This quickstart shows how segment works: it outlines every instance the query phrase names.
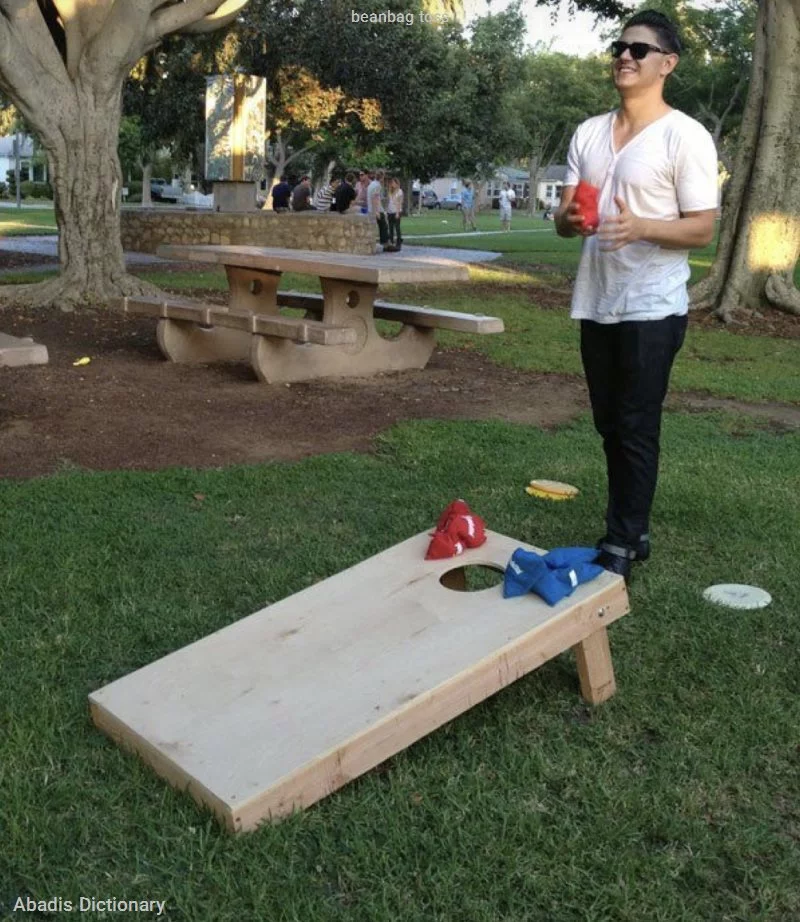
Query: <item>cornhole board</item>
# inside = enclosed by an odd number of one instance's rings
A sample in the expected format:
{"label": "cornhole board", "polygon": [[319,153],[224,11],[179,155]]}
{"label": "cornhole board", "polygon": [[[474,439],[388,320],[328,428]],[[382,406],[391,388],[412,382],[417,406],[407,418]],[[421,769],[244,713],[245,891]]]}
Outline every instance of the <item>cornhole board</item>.
{"label": "cornhole board", "polygon": [[582,695],[591,703],[600,703],[616,691],[606,628],[630,610],[623,578],[605,572],[552,608],[534,594],[503,600],[501,584],[474,592],[458,591],[466,567],[480,565],[503,571],[515,548],[538,549],[488,530],[486,543],[453,559],[424,561],[431,532],[424,532],[201,639],[92,693],[89,698],[93,722],[122,746],[136,752],[162,776],[212,810],[231,831],[244,831],[316,802],[527,673],[572,647],[575,651]]}

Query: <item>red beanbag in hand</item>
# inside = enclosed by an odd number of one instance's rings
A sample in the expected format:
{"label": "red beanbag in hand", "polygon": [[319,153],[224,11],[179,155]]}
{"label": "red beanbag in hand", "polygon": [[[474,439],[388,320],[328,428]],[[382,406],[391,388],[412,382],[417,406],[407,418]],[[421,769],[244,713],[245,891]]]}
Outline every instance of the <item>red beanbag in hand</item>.
{"label": "red beanbag in hand", "polygon": [[599,212],[598,207],[599,189],[591,184],[580,179],[572,201],[578,204],[583,221],[583,225],[586,230],[595,230],[599,224]]}

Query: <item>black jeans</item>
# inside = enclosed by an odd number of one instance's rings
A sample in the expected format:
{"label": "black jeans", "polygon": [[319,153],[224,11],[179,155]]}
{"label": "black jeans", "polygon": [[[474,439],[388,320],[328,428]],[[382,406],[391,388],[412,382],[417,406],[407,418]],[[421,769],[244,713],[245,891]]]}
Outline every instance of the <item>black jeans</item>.
{"label": "black jeans", "polygon": [[402,242],[401,229],[401,214],[387,213],[388,227],[388,234],[389,242],[397,246],[401,246]]}
{"label": "black jeans", "polygon": [[376,217],[379,234],[379,241],[381,245],[385,245],[388,241],[389,238],[386,217],[385,213],[381,212]]}
{"label": "black jeans", "polygon": [[674,315],[658,321],[633,321],[605,324],[581,320],[581,354],[589,390],[595,427],[602,437],[607,464],[608,494],[606,543],[632,551],[649,530],[649,517],[657,482],[662,408],[674,359],[683,344],[688,321],[687,316]]}

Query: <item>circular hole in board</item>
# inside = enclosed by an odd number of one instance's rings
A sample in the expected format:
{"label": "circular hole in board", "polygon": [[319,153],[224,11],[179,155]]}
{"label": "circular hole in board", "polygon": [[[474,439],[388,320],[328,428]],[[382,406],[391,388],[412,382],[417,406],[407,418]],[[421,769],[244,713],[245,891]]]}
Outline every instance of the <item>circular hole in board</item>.
{"label": "circular hole in board", "polygon": [[439,581],[444,587],[455,591],[468,592],[480,591],[502,585],[504,578],[504,570],[495,566],[477,564],[473,565],[458,566],[442,574]]}

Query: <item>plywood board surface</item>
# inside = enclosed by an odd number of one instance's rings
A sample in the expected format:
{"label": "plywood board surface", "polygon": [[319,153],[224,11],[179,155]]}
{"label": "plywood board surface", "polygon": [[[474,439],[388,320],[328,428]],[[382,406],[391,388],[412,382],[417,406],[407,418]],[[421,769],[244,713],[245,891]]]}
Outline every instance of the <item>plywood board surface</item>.
{"label": "plywood board surface", "polygon": [[211,807],[232,830],[251,828],[261,821],[310,804],[627,612],[627,595],[621,578],[605,573],[553,608],[532,594],[504,601],[500,585],[476,592],[457,592],[440,585],[441,574],[460,566],[487,564],[502,570],[516,547],[532,547],[489,531],[486,545],[446,561],[424,561],[430,533],[423,533],[224,628],[94,692],[89,698],[95,723],[123,744],[137,751],[174,785],[186,786],[197,799]]}

